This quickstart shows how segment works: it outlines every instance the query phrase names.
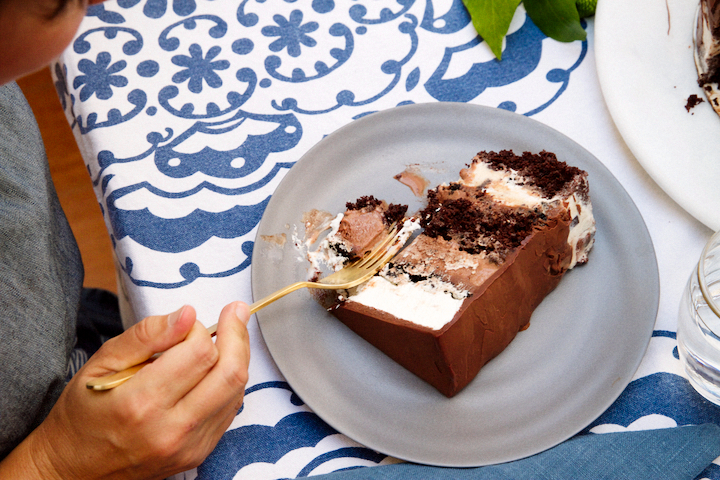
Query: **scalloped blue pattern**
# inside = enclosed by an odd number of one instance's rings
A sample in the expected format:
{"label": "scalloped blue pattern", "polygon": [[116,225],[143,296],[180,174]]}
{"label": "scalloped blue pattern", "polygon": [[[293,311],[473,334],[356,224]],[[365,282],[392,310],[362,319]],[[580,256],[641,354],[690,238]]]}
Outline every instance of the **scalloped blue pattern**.
{"label": "scalloped blue pattern", "polygon": [[[278,182],[303,153],[329,133],[352,120],[398,105],[437,101],[478,103],[533,116],[549,108],[571,87],[574,72],[587,60],[588,43],[561,44],[548,40],[525,14],[518,16],[506,40],[502,62],[494,61],[481,37],[476,36],[461,0],[398,0],[394,1],[278,0],[119,0],[89,7],[87,16],[70,49],[53,68],[57,92],[81,146],[94,153],[85,156],[122,272],[135,287],[170,291],[235,275],[248,275],[257,225]],[[301,478],[316,472],[388,463],[388,457],[348,441],[311,412],[283,380],[268,380],[246,389],[246,404],[237,415],[240,425],[231,427],[208,459],[196,470],[181,476],[188,479],[276,478],[273,468],[301,449],[308,450],[293,475]],[[634,380],[611,408],[584,431],[609,425],[625,428],[648,415],[660,415],[681,425],[704,422],[720,423],[719,410],[694,393],[684,378],[664,370]],[[677,363],[675,332],[656,331],[651,342],[665,366]],[[262,407],[266,394],[281,411],[278,418],[270,418]],[[720,480],[720,467],[711,465],[703,476]],[[548,55],[554,49],[564,49],[564,55]],[[252,415],[254,422],[243,424],[244,415]],[[545,62],[545,57],[565,59],[561,62]]]}
{"label": "scalloped blue pattern", "polygon": [[[391,106],[427,101],[477,101],[485,93],[521,81],[533,89],[539,81],[548,93],[543,102],[520,107],[521,101],[511,96],[495,102],[497,107],[533,116],[551,105],[567,88],[573,72],[586,57],[587,44],[583,42],[571,64],[555,66],[541,75],[537,75],[545,37],[528,18],[508,36],[503,63],[488,58],[464,66],[464,74],[450,74],[465,51],[484,48],[482,38],[475,35],[461,0],[455,0],[440,13],[434,1],[401,0],[378,6],[372,2],[355,2],[346,6],[330,0],[269,2],[242,0],[231,9],[211,0],[198,2],[190,0],[122,0],[90,7],[84,24],[71,47],[72,64],[55,64],[56,88],[80,136],[107,135],[99,129],[145,138],[146,147],[137,151],[126,141],[98,152],[96,162],[87,166],[96,184],[113,182],[112,192],[101,203],[112,230],[114,247],[128,239],[152,251],[180,253],[200,247],[209,237],[227,238],[244,236],[254,229],[273,190],[267,187],[271,176],[281,177],[301,154],[295,149],[304,142],[304,124],[317,124],[323,117],[340,111],[342,123]],[[135,199],[158,197],[168,199],[198,194],[198,189],[228,196],[227,203],[242,203],[217,212],[199,204],[198,211],[170,218],[136,203]],[[174,289],[205,275],[200,268],[187,278],[179,270],[187,261],[172,267],[183,279],[154,277],[151,272],[138,273],[143,260],[119,253],[128,276],[135,284]],[[155,163],[158,175],[152,182],[127,180],[122,173],[150,160]],[[442,43],[431,71],[415,60],[434,43]],[[238,142],[222,142],[223,148],[200,144],[211,135],[229,136],[236,131]],[[396,45],[380,55],[372,51],[377,38],[391,40]],[[216,179],[245,179],[225,188],[212,190]],[[183,234],[208,224],[205,234],[191,238]],[[172,179],[186,180],[201,173],[203,180],[172,183]],[[252,200],[239,199],[251,189],[258,191]],[[373,81],[354,73],[365,69]],[[236,271],[237,263],[223,271]]]}

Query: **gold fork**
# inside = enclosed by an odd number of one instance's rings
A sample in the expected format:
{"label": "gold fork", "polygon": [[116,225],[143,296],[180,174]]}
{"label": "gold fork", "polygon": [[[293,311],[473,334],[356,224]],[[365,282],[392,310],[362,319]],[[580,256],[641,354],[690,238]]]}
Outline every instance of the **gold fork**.
{"label": "gold fork", "polygon": [[[404,244],[408,235],[403,235],[403,230],[395,223],[391,226],[389,234],[370,251],[360,259],[336,272],[316,282],[304,281],[293,283],[273,293],[254,303],[250,306],[250,313],[252,314],[290,293],[303,288],[328,289],[347,289],[358,285],[368,280],[377,273],[394,257]],[[86,385],[88,389],[100,391],[112,389],[128,380],[143,367],[153,362],[161,354],[157,354],[144,362],[119,372],[88,381]],[[207,329],[211,336],[216,336],[217,323]]]}

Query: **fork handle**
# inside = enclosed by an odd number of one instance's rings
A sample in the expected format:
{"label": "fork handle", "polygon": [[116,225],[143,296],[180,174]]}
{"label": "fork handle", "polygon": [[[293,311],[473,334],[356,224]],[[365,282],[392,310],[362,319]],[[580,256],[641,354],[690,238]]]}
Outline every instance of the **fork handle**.
{"label": "fork handle", "polygon": [[[108,390],[116,387],[133,377],[139,370],[153,362],[160,355],[157,354],[149,359],[141,363],[116,373],[93,379],[87,382],[86,388],[98,391]],[[280,298],[301,288],[309,286],[311,282],[300,281],[289,285],[253,303],[249,308],[251,315]],[[211,336],[215,336],[217,332],[217,323],[207,328]]]}
{"label": "fork handle", "polygon": [[[304,287],[312,286],[316,285],[313,282],[301,281],[289,285],[255,302],[249,306],[249,312],[251,315],[277,300],[291,293]],[[218,324],[217,323],[207,328],[207,329],[211,336],[215,336],[217,332],[217,328]]]}

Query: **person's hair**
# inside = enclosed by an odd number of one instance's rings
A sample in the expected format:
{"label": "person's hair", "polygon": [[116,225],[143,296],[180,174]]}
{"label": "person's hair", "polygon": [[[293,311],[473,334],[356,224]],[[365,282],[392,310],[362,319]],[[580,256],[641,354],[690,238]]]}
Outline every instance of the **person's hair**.
{"label": "person's hair", "polygon": [[[80,1],[83,0],[42,0],[43,3],[41,12],[42,16],[48,20],[52,20],[60,16],[67,6],[73,2]],[[0,0],[0,13],[10,1],[11,0]],[[36,0],[38,4],[42,2]]]}
{"label": "person's hair", "polygon": [[49,21],[57,17],[64,11],[68,4],[72,2],[78,0],[54,0],[55,6],[50,12],[47,17]]}

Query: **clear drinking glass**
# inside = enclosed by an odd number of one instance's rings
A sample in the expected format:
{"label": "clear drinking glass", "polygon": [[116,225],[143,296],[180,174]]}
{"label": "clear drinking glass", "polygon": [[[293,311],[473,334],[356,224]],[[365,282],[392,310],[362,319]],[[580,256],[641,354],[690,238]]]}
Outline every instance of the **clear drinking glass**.
{"label": "clear drinking glass", "polygon": [[698,392],[713,403],[720,405],[720,232],[716,232],[705,246],[698,263],[690,277],[683,293],[679,314],[677,337],[680,360],[691,383]]}

